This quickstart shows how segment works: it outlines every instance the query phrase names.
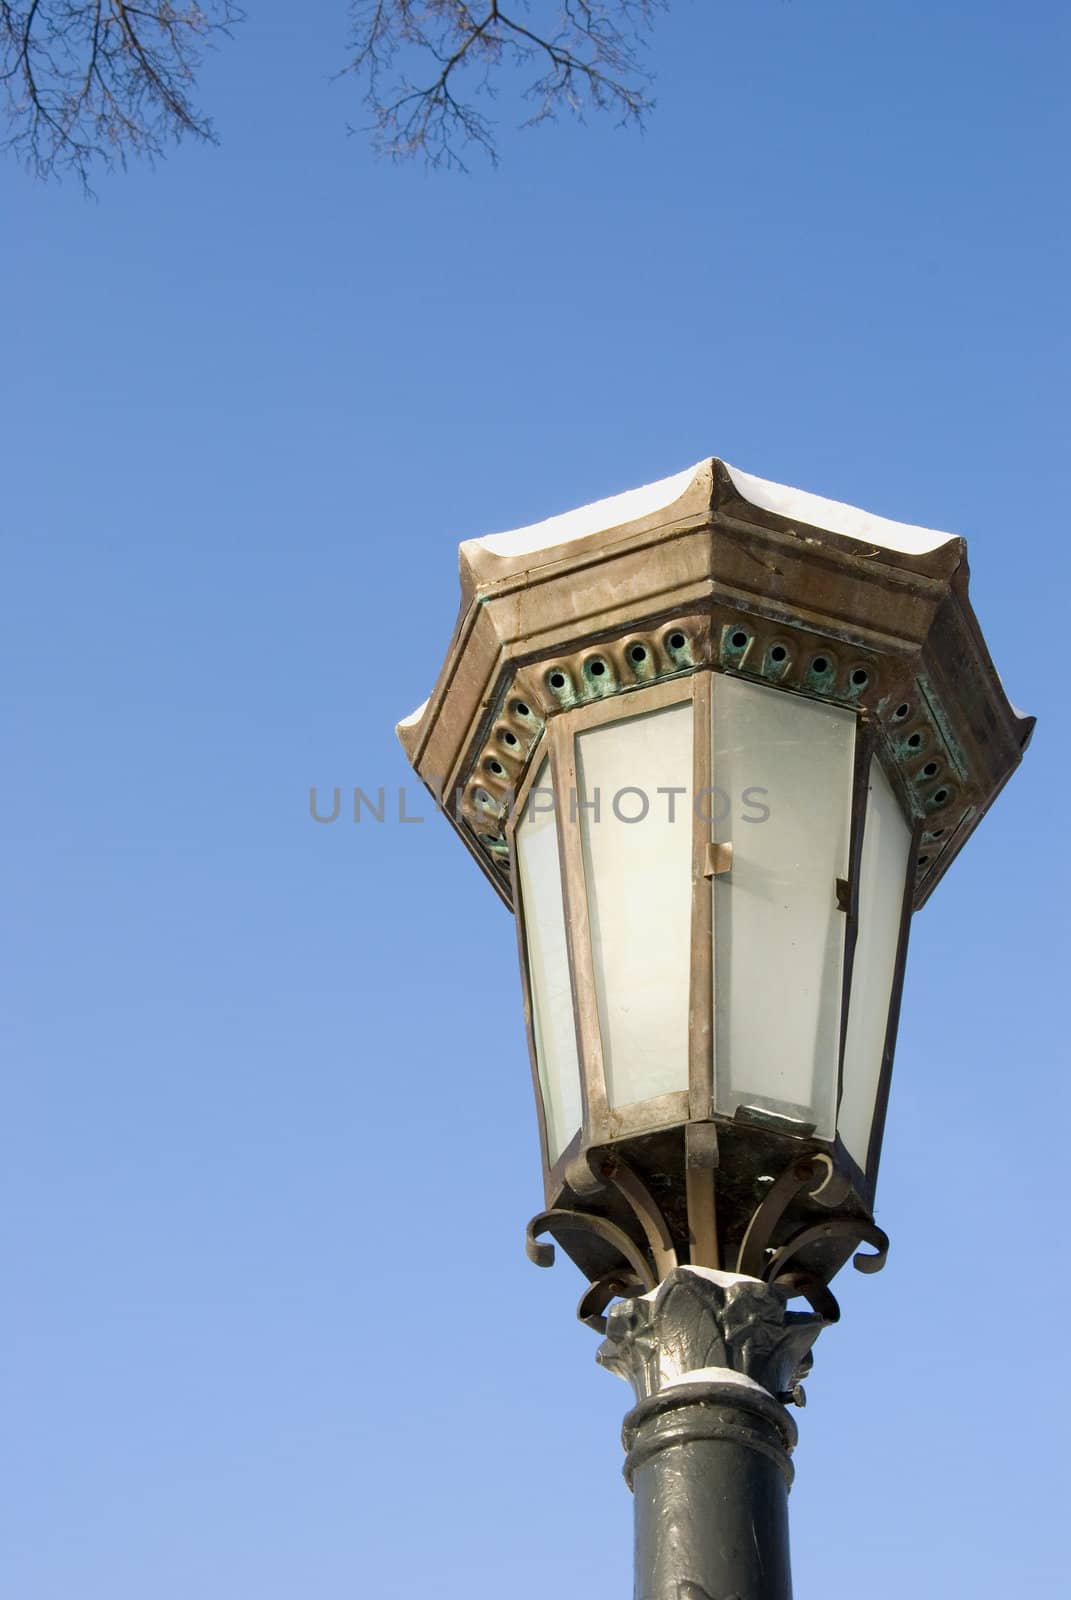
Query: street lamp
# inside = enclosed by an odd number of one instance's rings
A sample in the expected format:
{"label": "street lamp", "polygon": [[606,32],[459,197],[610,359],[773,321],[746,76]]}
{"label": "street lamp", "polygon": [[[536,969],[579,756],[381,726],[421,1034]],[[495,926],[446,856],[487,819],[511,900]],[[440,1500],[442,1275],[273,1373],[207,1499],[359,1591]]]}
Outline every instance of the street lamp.
{"label": "street lamp", "polygon": [[577,1315],[605,1336],[598,1359],[633,1383],[638,1403],[625,1421],[626,1476],[635,1493],[638,1600],[781,1600],[790,1593],[786,1507],[796,1429],[789,1415],[818,1332],[840,1314],[828,1283],[851,1256],[863,1272],[882,1267],[889,1241],[872,1216],[911,913],[924,902],[1019,761],[1033,725],[1006,700],[969,603],[964,541],[762,481],[713,458],[673,478],[534,526],[461,545],[462,612],[431,699],[398,729],[410,760],[515,918],[543,1158],[545,1206],[528,1226],[528,1254],[545,1266],[561,1246],[589,1279]]}

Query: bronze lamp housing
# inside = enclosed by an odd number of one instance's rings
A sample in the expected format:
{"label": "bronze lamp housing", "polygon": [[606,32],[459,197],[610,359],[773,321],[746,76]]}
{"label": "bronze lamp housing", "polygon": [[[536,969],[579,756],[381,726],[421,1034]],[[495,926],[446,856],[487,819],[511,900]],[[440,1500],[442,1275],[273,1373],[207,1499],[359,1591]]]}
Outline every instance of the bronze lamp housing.
{"label": "bronze lamp housing", "polygon": [[398,731],[412,764],[516,920],[544,1170],[545,1208],[529,1226],[529,1254],[542,1265],[553,1259],[548,1233],[591,1280],[579,1314],[597,1328],[614,1296],[649,1291],[679,1264],[736,1271],[807,1297],[827,1321],[838,1314],[827,1284],[851,1253],[865,1271],[881,1266],[888,1242],[872,1216],[911,914],[923,904],[1022,757],[1034,722],[1008,704],[969,602],[965,542],[762,481],[712,458],[673,478],[523,530],[462,543],[460,619],[432,696]]}

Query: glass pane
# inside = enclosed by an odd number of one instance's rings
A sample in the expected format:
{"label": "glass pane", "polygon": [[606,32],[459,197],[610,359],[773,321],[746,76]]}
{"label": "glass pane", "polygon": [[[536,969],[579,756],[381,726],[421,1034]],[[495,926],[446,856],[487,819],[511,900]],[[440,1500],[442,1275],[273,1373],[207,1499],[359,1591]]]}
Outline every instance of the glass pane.
{"label": "glass pane", "polygon": [[578,819],[581,829],[591,932],[595,984],[609,1104],[617,1107],[688,1088],[692,856],[692,709],[691,702],[594,727],[577,736]]}
{"label": "glass pane", "polygon": [[742,1105],[773,1112],[813,1125],[822,1138],[834,1135],[846,915],[837,908],[836,879],[847,877],[855,726],[854,712],[724,674],[713,675],[713,792],[709,808],[716,841],[733,843],[732,870],[713,879],[716,1106],[730,1116]]}
{"label": "glass pane", "polygon": [[548,761],[544,759],[515,835],[521,903],[527,952],[533,1027],[550,1162],[556,1161],[581,1125],[582,1109],[579,1060],[575,1033],[556,824]]}
{"label": "glass pane", "polygon": [[878,758],[870,763],[867,806],[860,865],[859,923],[854,956],[845,1055],[842,1097],[837,1127],[847,1150],[864,1171],[881,1070],[899,941],[899,931],[911,846],[911,829]]}

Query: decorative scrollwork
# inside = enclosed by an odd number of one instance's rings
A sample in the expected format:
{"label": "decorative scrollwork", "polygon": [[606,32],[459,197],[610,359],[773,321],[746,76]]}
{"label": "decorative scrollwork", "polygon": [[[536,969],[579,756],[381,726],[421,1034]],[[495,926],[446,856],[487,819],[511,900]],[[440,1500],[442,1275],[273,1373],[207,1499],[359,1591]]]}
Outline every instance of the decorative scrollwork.
{"label": "decorative scrollwork", "polygon": [[[775,1245],[771,1242],[794,1201],[803,1197],[825,1206],[838,1205],[843,1191],[829,1155],[819,1152],[797,1158],[773,1183],[750,1219],[736,1256],[735,1275],[767,1283],[786,1299],[803,1298],[824,1325],[838,1322],[841,1311],[821,1268],[799,1263],[798,1257],[810,1247],[831,1240],[871,1245],[873,1253],[857,1252],[852,1259],[857,1270],[873,1274],[884,1266],[890,1244],[886,1233],[869,1218],[834,1214],[805,1224]],[[643,1233],[646,1249],[623,1227],[594,1211],[555,1208],[538,1214],[528,1225],[526,1247],[529,1258],[543,1268],[555,1262],[554,1244],[540,1242],[540,1235],[549,1234],[559,1242],[571,1232],[592,1235],[610,1250],[588,1270],[599,1274],[582,1295],[576,1311],[580,1322],[604,1334],[608,1307],[615,1298],[643,1296],[665,1281],[679,1266],[672,1234],[657,1201],[631,1165],[615,1151],[590,1160],[591,1195],[611,1189],[627,1203]]]}
{"label": "decorative scrollwork", "polygon": [[539,1242],[539,1234],[587,1230],[619,1254],[622,1262],[598,1278],[583,1294],[577,1308],[578,1320],[598,1332],[605,1333],[606,1319],[603,1313],[614,1297],[641,1294],[656,1288],[679,1264],[667,1223],[653,1196],[632,1167],[615,1152],[591,1167],[595,1193],[611,1185],[627,1202],[642,1229],[648,1246],[646,1254],[620,1226],[595,1213],[557,1208],[540,1214],[528,1224],[526,1248],[529,1259],[541,1267],[549,1267],[555,1259],[554,1245]]}
{"label": "decorative scrollwork", "polygon": [[528,1223],[525,1247],[530,1260],[540,1267],[551,1267],[555,1258],[555,1246],[538,1242],[540,1234],[549,1233],[554,1237],[558,1232],[585,1231],[592,1233],[620,1255],[645,1292],[656,1287],[658,1279],[651,1265],[633,1241],[620,1227],[597,1214],[572,1210],[556,1209],[540,1213]]}
{"label": "decorative scrollwork", "polygon": [[826,1283],[817,1274],[799,1270],[778,1273],[775,1286],[784,1293],[787,1299],[798,1297],[805,1299],[826,1324],[836,1324],[840,1319],[841,1314],[838,1301]]}
{"label": "decorative scrollwork", "polygon": [[630,1165],[616,1153],[609,1157],[600,1169],[602,1174],[625,1198],[643,1228],[656,1272],[656,1281],[660,1281],[678,1265],[677,1255],[664,1216],[650,1192]]}
{"label": "decorative scrollwork", "polygon": [[762,1275],[770,1282],[776,1282],[791,1259],[809,1245],[828,1238],[848,1239],[856,1243],[865,1242],[874,1246],[874,1254],[855,1253],[852,1264],[861,1272],[872,1274],[882,1269],[886,1262],[890,1241],[884,1231],[875,1224],[862,1218],[848,1217],[834,1217],[803,1229],[775,1251]]}
{"label": "decorative scrollwork", "polygon": [[603,1276],[590,1285],[581,1297],[577,1307],[577,1319],[600,1334],[605,1334],[607,1330],[607,1317],[603,1314],[612,1301],[620,1297],[644,1294],[645,1285],[627,1273],[612,1272]]}
{"label": "decorative scrollwork", "polygon": [[753,1215],[740,1245],[736,1266],[737,1273],[763,1278],[768,1248],[774,1231],[793,1200],[803,1192],[817,1199],[833,1175],[833,1163],[824,1153],[797,1159],[774,1182]]}
{"label": "decorative scrollwork", "polygon": [[873,1245],[874,1254],[856,1253],[852,1261],[858,1271],[876,1273],[885,1265],[890,1239],[874,1222],[862,1217],[835,1216],[806,1225],[777,1247],[770,1246],[773,1235],[793,1200],[804,1194],[822,1203],[823,1192],[829,1192],[833,1168],[830,1158],[822,1153],[795,1160],[776,1180],[753,1215],[740,1246],[736,1271],[773,1284],[791,1297],[798,1295],[808,1300],[814,1310],[828,1322],[839,1321],[840,1309],[835,1297],[819,1275],[789,1264],[809,1246],[832,1238]]}

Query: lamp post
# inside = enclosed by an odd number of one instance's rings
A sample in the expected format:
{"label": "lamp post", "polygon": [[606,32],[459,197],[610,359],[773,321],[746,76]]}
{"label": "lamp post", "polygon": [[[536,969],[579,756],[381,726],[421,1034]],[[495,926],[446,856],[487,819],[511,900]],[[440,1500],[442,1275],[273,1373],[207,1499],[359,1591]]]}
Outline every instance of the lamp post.
{"label": "lamp post", "polygon": [[543,1161],[544,1207],[528,1226],[528,1254],[545,1267],[562,1247],[589,1280],[577,1315],[603,1336],[598,1361],[633,1384],[637,1404],[625,1419],[626,1477],[635,1495],[636,1600],[783,1600],[791,1593],[786,1512],[797,1405],[816,1334],[840,1316],[829,1282],[850,1257],[861,1271],[879,1271],[889,1244],[872,1213],[910,923],[1020,759],[1034,723],[1006,700],[969,603],[964,542],[750,477],[713,458],[674,478],[519,531],[461,545],[462,608],[451,645],[431,699],[398,729],[411,762],[515,919]]}

